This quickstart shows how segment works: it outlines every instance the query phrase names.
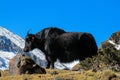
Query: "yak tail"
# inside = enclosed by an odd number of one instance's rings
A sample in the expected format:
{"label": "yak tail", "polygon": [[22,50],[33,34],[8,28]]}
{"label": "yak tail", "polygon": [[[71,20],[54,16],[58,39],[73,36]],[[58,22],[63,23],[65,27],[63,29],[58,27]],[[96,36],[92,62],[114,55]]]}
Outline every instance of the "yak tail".
{"label": "yak tail", "polygon": [[[89,55],[92,56],[92,55],[96,55],[98,50],[98,48],[95,39],[92,34],[89,33],[85,33],[81,36],[81,42],[83,49],[86,49],[84,51],[86,50],[87,52],[90,52],[90,54]],[[85,45],[86,44],[86,45]],[[87,50],[88,50],[88,51]],[[87,55],[88,55],[88,54]]]}
{"label": "yak tail", "polygon": [[91,37],[90,44],[90,48],[92,49],[93,53],[91,54],[96,55],[98,50],[98,49],[96,41],[94,37],[92,37],[94,36],[90,34],[90,39]]}

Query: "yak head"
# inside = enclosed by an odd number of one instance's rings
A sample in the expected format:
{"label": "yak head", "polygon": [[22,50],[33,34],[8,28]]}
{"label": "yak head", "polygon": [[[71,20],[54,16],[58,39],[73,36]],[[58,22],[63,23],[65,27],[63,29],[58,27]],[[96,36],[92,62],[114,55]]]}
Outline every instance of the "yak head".
{"label": "yak head", "polygon": [[36,49],[36,43],[37,45],[36,40],[36,38],[34,34],[27,34],[26,38],[25,39],[25,43],[24,52],[27,52],[33,50],[35,47]]}

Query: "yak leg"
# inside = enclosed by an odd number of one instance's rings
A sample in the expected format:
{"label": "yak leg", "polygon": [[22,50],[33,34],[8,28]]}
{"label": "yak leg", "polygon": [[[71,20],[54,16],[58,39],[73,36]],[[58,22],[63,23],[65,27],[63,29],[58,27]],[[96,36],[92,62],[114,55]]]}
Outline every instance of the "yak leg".
{"label": "yak leg", "polygon": [[51,64],[49,60],[46,68],[49,69],[50,68],[50,64]]}
{"label": "yak leg", "polygon": [[51,62],[51,68],[54,69],[54,62],[55,61]]}
{"label": "yak leg", "polygon": [[54,62],[51,62],[49,60],[46,68],[48,69],[50,68],[54,69]]}
{"label": "yak leg", "polygon": [[54,63],[56,60],[56,58],[49,56],[46,57],[48,63],[46,68],[49,69],[50,68],[54,69]]}
{"label": "yak leg", "polygon": [[50,68],[54,69],[54,63],[56,60],[56,58],[51,56],[47,56],[46,58],[48,62],[47,67],[45,68]]}
{"label": "yak leg", "polygon": [[46,59],[48,63],[47,62],[47,67],[45,68],[49,69],[50,67],[51,62],[48,56],[46,56]]}

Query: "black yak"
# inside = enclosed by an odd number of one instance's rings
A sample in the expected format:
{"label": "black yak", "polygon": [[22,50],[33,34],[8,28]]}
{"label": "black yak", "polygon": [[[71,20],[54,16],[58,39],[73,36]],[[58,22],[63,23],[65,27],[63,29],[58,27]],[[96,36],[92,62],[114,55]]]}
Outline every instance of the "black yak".
{"label": "black yak", "polygon": [[51,68],[54,68],[54,62],[58,59],[61,61],[59,62],[63,62],[65,63],[70,62],[74,60],[83,60],[87,57],[92,57],[92,56],[97,54],[97,50],[98,50],[94,37],[89,33],[77,32],[66,32],[63,30],[58,28],[54,28],[50,27],[52,28],[46,28],[35,34],[27,34],[25,41],[25,46],[24,51],[27,52],[33,50],[34,48],[38,48],[45,53],[46,59],[48,61],[47,68],[50,68],[51,65]]}

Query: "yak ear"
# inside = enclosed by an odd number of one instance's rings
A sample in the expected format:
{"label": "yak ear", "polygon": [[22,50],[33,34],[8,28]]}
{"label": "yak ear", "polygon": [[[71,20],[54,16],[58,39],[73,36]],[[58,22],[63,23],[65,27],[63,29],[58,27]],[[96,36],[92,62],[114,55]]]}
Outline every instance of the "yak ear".
{"label": "yak ear", "polygon": [[30,41],[34,42],[35,38],[36,37],[32,36],[32,40]]}

